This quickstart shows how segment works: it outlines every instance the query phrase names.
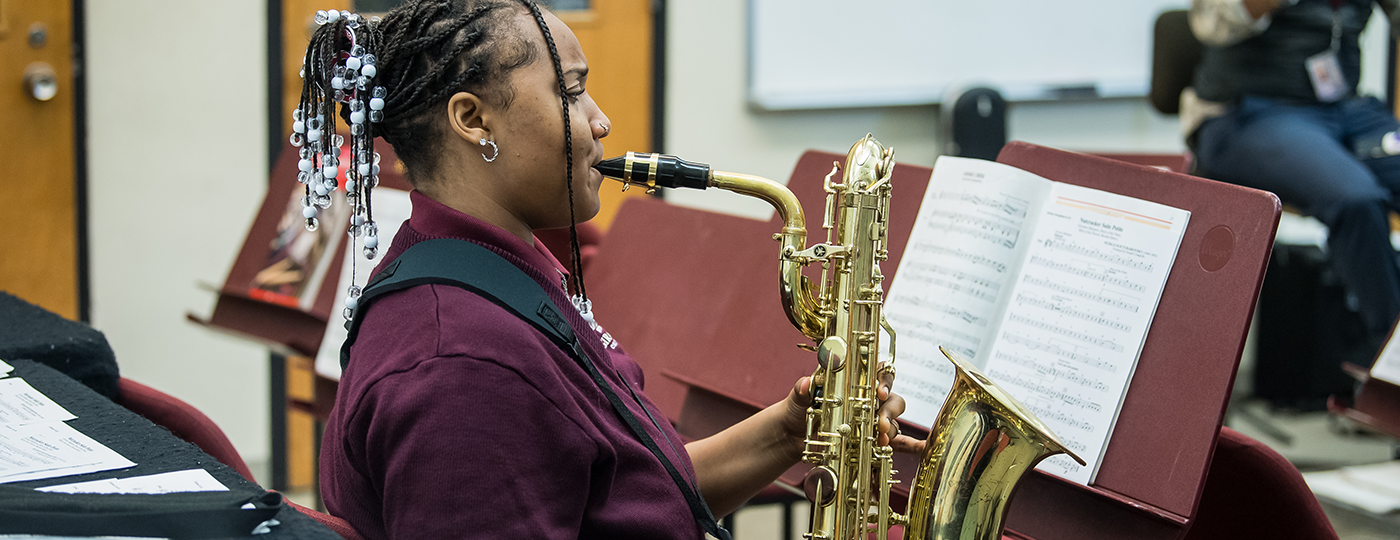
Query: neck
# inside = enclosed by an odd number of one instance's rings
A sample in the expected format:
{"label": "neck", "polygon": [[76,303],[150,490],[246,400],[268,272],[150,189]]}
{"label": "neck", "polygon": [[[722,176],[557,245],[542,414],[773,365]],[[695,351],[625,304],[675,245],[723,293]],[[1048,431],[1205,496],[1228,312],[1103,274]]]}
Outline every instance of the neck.
{"label": "neck", "polygon": [[489,194],[480,189],[477,183],[460,181],[451,175],[441,175],[417,189],[421,193],[453,209],[499,227],[520,238],[530,245],[534,244],[533,229],[521,218],[502,206]]}

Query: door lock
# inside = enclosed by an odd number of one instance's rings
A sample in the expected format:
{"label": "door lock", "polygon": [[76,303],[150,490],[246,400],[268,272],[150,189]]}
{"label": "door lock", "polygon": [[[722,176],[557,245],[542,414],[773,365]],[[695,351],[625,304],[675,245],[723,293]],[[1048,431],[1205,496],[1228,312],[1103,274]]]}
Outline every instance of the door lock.
{"label": "door lock", "polygon": [[43,102],[53,99],[58,94],[58,77],[52,66],[44,62],[35,62],[26,67],[23,81],[26,92],[29,96],[38,101]]}

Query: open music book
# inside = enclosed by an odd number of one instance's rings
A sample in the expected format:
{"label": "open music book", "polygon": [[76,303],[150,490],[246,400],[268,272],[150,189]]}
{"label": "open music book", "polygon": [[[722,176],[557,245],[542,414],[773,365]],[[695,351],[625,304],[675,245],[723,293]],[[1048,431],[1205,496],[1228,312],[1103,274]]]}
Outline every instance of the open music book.
{"label": "open music book", "polygon": [[1053,181],[1007,165],[990,161],[942,156],[937,161],[910,238],[885,303],[885,315],[897,334],[897,391],[909,402],[903,420],[931,427],[953,381],[954,367],[938,350],[939,344],[961,353],[1046,423],[1061,441],[1089,463],[1083,467],[1062,455],[1048,458],[1037,468],[1085,485],[1093,481],[1191,213],[1187,211],[1121,195]]}

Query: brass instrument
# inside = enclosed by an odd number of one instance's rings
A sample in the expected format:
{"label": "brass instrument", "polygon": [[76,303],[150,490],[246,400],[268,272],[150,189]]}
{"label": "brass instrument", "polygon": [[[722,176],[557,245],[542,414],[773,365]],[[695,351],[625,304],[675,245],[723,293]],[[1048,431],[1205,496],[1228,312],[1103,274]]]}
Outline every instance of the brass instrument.
{"label": "brass instrument", "polygon": [[[667,155],[631,153],[601,162],[596,168],[606,176],[653,191],[657,187],[719,188],[763,199],[776,209],[785,226],[773,237],[780,241],[780,289],[783,306],[791,322],[816,344],[818,367],[814,374],[803,460],[813,465],[803,484],[812,506],[809,540],[864,540],[871,533],[886,540],[891,526],[906,525],[905,538],[1000,540],[1007,504],[1020,476],[1045,457],[1064,452],[1082,464],[1026,409],[955,353],[943,351],[957,367],[956,381],[932,429],[909,496],[907,517],[890,510],[890,488],[896,483],[891,446],[877,446],[880,374],[894,367],[881,361],[881,328],[890,335],[889,351],[893,359],[894,333],[883,316],[883,277],[878,263],[887,259],[887,232],[894,154],[868,134],[849,150],[844,168],[837,162],[824,180],[826,241],[806,248],[806,222],[798,200],[784,185],[759,177],[717,171]],[[820,262],[823,271],[816,287],[800,271],[807,265]],[[844,169],[841,184],[831,178]]]}

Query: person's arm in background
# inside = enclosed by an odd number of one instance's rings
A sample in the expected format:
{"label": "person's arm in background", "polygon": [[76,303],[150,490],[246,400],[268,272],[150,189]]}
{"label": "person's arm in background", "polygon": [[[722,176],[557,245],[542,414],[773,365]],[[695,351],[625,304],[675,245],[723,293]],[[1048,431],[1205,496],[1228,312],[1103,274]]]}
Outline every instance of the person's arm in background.
{"label": "person's arm in background", "polygon": [[[1228,46],[1263,32],[1268,26],[1271,20],[1269,14],[1279,8],[1296,3],[1296,0],[1192,0],[1189,18],[1192,31],[1202,43],[1212,46]],[[1390,2],[1400,2],[1400,0],[1384,0]]]}

